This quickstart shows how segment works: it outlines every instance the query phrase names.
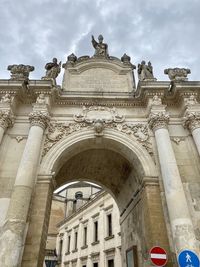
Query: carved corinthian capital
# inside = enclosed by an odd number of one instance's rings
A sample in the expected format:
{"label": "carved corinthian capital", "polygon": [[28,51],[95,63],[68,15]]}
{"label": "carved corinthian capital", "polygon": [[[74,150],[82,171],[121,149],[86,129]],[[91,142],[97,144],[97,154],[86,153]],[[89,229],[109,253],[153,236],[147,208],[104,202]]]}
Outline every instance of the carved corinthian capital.
{"label": "carved corinthian capital", "polygon": [[161,112],[155,113],[151,112],[149,116],[148,122],[149,124],[150,129],[153,129],[151,130],[156,131],[158,129],[163,128],[167,128],[167,125],[169,121],[169,114],[165,112]]}
{"label": "carved corinthian capital", "polygon": [[1,127],[6,130],[8,127],[12,127],[14,122],[14,117],[10,110],[0,110],[0,127]]}
{"label": "carved corinthian capital", "polygon": [[29,120],[32,126],[39,126],[43,128],[44,129],[46,128],[50,119],[49,113],[46,111],[33,111],[33,112],[29,114]]}
{"label": "carved corinthian capital", "polygon": [[183,122],[184,127],[188,128],[191,131],[195,130],[196,128],[200,128],[200,111],[197,112],[193,111],[189,111],[187,110],[183,119],[184,119],[184,124]]}

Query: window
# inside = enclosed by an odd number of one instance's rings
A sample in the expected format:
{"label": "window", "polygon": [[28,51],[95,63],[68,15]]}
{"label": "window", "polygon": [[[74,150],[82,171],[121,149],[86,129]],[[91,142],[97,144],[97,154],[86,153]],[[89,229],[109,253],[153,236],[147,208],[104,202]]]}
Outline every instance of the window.
{"label": "window", "polygon": [[78,236],[78,232],[76,230],[75,234],[74,243],[74,250],[77,250],[77,242]]}
{"label": "window", "polygon": [[83,230],[83,246],[87,246],[87,226],[85,226]]}
{"label": "window", "polygon": [[93,263],[93,267],[98,267],[98,262],[94,262],[96,263]]}
{"label": "window", "polygon": [[95,221],[94,224],[94,242],[97,242],[98,240],[98,221]]}
{"label": "window", "polygon": [[69,254],[70,250],[70,246],[71,240],[71,236],[69,234],[68,238],[68,242],[67,251]]}
{"label": "window", "polygon": [[108,236],[112,236],[112,214],[108,214],[107,217],[107,232]]}
{"label": "window", "polygon": [[57,260],[45,260],[45,263],[46,267],[55,267],[57,264]]}
{"label": "window", "polygon": [[112,259],[108,260],[108,267],[114,267],[114,261],[115,260]]}
{"label": "window", "polygon": [[81,266],[84,267],[86,267],[86,265]]}

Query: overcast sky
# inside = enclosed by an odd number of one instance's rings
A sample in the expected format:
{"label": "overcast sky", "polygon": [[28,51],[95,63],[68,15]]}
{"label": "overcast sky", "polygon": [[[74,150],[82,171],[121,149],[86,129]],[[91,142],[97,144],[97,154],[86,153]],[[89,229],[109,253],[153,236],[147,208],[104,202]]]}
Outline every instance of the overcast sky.
{"label": "overcast sky", "polygon": [[[11,64],[27,64],[35,66],[35,71],[31,73],[30,79],[40,79],[45,73],[44,67],[46,63],[51,61],[53,57],[57,57],[59,61],[65,62],[68,55],[74,52],[77,56],[88,55],[92,56],[94,52],[91,42],[91,35],[93,34],[97,40],[99,34],[104,35],[104,41],[108,44],[109,50],[109,54],[120,58],[125,53],[131,56],[132,63],[136,65],[142,60],[151,61],[154,68],[154,76],[159,80],[168,80],[167,76],[163,74],[164,69],[170,67],[183,67],[190,68],[192,73],[189,76],[189,80],[200,80],[200,0],[105,0],[0,0],[0,78],[8,79],[10,75],[7,66]],[[62,73],[57,81],[60,83],[62,79]]]}

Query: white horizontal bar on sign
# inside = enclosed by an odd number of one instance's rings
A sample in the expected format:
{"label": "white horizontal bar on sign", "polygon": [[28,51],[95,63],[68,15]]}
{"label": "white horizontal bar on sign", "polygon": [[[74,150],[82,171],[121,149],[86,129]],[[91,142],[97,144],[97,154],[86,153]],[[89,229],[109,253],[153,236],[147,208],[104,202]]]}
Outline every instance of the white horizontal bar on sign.
{"label": "white horizontal bar on sign", "polygon": [[151,256],[151,258],[164,259],[168,258],[167,257],[166,254],[158,254],[152,253]]}

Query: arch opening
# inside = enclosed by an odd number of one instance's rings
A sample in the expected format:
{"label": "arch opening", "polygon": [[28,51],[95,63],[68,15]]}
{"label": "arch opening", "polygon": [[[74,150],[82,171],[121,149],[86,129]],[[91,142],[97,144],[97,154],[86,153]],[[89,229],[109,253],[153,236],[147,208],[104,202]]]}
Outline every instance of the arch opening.
{"label": "arch opening", "polygon": [[[57,188],[67,183],[75,181],[86,181],[94,183],[100,186],[112,196],[117,204],[121,215],[120,218],[122,241],[122,265],[125,266],[126,258],[126,250],[133,245],[137,246],[138,254],[138,261],[142,264],[145,253],[156,240],[164,239],[160,241],[168,243],[166,235],[162,236],[153,231],[153,226],[156,220],[160,220],[164,225],[157,174],[153,160],[142,145],[125,134],[110,129],[106,129],[103,136],[97,138],[92,130],[83,130],[70,135],[56,143],[44,157],[40,167],[39,175],[50,177],[54,176]],[[159,214],[157,211],[148,213],[151,203],[159,203]],[[49,216],[49,212],[45,211],[45,216]],[[145,182],[149,179],[150,182]]]}

